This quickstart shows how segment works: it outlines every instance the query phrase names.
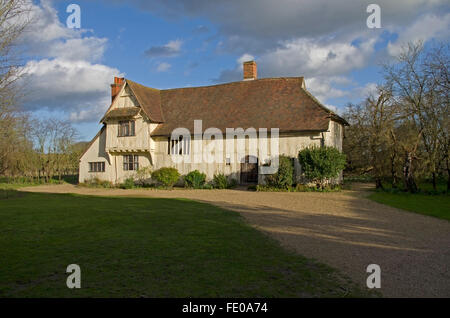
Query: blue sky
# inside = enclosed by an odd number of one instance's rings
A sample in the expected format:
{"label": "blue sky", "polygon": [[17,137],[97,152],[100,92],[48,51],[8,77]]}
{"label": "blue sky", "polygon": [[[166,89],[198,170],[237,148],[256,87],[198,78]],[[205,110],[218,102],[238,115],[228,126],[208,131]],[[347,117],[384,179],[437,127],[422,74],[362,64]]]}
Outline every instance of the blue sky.
{"label": "blue sky", "polygon": [[[241,1],[227,0],[206,1],[156,0],[150,1],[136,0],[30,1],[33,5],[34,26],[24,37],[23,41],[26,46],[25,63],[26,76],[24,80],[26,95],[24,107],[40,117],[52,116],[72,121],[79,130],[81,140],[90,140],[99,128],[98,122],[110,101],[110,84],[115,76],[121,75],[150,87],[167,88],[208,85],[241,79],[241,62],[254,58],[258,64],[258,77],[304,76],[308,89],[324,104],[340,113],[348,102],[358,102],[373,90],[376,84],[382,81],[379,64],[393,59],[405,42],[421,40],[428,44],[433,41],[448,42],[450,25],[450,11],[448,1],[430,0],[414,0],[380,1],[382,28],[370,30],[366,25],[368,1],[343,0],[339,1],[311,0],[288,1],[252,0]],[[81,6],[81,30],[68,29],[65,22],[69,14],[65,10],[71,2]]]}

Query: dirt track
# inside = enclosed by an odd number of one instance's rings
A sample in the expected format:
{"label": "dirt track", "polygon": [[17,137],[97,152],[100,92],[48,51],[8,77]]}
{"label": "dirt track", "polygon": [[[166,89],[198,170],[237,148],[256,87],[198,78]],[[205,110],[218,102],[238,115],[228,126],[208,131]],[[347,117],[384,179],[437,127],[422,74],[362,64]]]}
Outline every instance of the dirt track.
{"label": "dirt track", "polygon": [[161,197],[168,198],[186,198],[210,203],[225,208],[240,212],[253,226],[267,233],[279,241],[285,246],[307,257],[314,258],[341,270],[364,287],[367,278],[366,267],[370,264],[378,264],[381,268],[381,293],[387,297],[450,297],[450,222],[397,209],[376,203],[364,198],[365,193],[362,189],[337,193],[292,193],[254,192],[235,190],[120,190],[81,188],[70,185],[55,185],[25,188],[21,190],[35,192],[72,193],[92,195]]}

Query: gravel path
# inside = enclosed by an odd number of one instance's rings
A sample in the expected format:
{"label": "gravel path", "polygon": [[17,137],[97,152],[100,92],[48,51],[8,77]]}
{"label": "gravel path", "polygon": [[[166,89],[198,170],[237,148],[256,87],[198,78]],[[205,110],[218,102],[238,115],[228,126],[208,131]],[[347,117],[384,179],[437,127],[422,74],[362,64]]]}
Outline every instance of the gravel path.
{"label": "gravel path", "polygon": [[450,297],[450,222],[393,208],[364,199],[366,192],[361,189],[336,193],[294,193],[252,192],[240,190],[133,190],[80,188],[70,185],[53,185],[25,188],[21,190],[35,192],[70,193],[116,196],[136,196],[192,199],[209,203],[240,212],[251,225],[267,233],[279,241],[286,247],[308,257],[317,259],[342,271],[364,287],[367,278],[366,267],[370,264],[378,264],[381,268],[381,293],[387,297]]}

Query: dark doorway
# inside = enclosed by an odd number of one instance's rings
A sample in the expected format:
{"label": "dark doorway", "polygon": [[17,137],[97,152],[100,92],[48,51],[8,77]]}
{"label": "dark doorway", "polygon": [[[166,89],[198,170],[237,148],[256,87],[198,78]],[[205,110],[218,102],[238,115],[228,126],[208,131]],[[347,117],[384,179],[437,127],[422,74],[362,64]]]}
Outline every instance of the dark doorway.
{"label": "dark doorway", "polygon": [[248,155],[247,157],[246,155],[244,162],[241,163],[241,184],[257,184],[258,182],[258,159],[257,157]]}

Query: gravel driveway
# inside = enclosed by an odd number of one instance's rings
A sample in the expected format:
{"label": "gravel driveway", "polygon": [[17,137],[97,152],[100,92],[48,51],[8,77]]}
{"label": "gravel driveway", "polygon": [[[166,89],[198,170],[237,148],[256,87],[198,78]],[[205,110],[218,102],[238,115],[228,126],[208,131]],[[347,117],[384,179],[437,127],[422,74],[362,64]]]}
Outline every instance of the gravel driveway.
{"label": "gravel driveway", "polygon": [[366,267],[370,264],[378,264],[381,268],[381,293],[387,297],[450,297],[450,222],[397,209],[373,202],[364,198],[366,191],[362,190],[345,191],[337,193],[299,193],[253,192],[237,190],[133,190],[80,188],[70,185],[53,185],[25,188],[21,190],[35,192],[72,193],[114,196],[118,195],[175,198],[187,198],[210,203],[225,208],[240,212],[251,225],[265,232],[279,241],[284,246],[310,258],[314,258],[339,269],[364,287],[367,278]]}

